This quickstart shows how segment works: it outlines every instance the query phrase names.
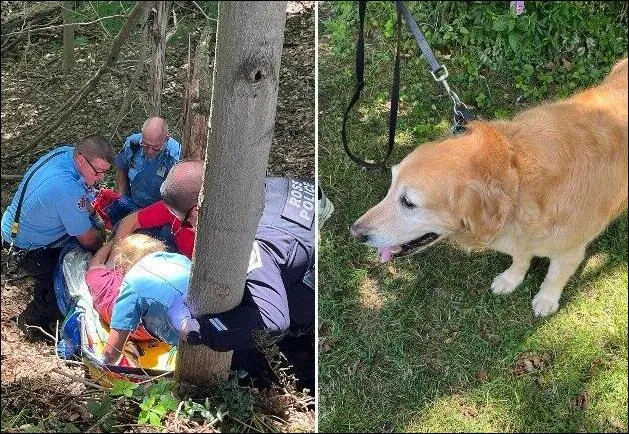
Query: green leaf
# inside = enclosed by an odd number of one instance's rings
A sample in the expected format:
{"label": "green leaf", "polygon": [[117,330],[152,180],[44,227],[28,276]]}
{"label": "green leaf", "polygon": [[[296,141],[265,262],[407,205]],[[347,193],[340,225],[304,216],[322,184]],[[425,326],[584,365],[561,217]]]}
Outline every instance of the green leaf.
{"label": "green leaf", "polygon": [[492,28],[492,29],[498,32],[499,32],[503,31],[506,27],[505,22],[501,19],[499,18],[493,23]]}
{"label": "green leaf", "polygon": [[508,40],[511,48],[515,53],[518,49],[518,37],[516,33],[509,33]]}
{"label": "green leaf", "polygon": [[100,401],[96,400],[91,400],[87,401],[86,406],[89,412],[97,419],[102,417],[110,410],[111,406],[111,401],[108,395],[104,395]]}
{"label": "green leaf", "polygon": [[385,24],[384,32],[383,32],[385,37],[389,37],[393,36],[395,25],[395,24],[394,20],[390,19]]}
{"label": "green leaf", "polygon": [[138,388],[138,384],[130,382],[131,381],[125,380],[124,381],[113,379],[114,387],[108,392],[114,396],[118,396],[123,395],[127,397],[131,397],[134,390]]}
{"label": "green leaf", "polygon": [[175,382],[170,380],[162,380],[148,387],[146,394],[149,395],[163,395],[173,390],[175,386]]}
{"label": "green leaf", "polygon": [[153,412],[152,411],[149,415],[149,423],[154,426],[161,426],[161,417],[155,413]]}
{"label": "green leaf", "polygon": [[175,411],[179,405],[179,401],[176,399],[171,395],[163,395],[160,399],[160,406],[162,406],[168,411]]}
{"label": "green leaf", "polygon": [[150,411],[146,410],[143,409],[139,414],[138,419],[138,423],[141,424],[146,423],[148,420]]}
{"label": "green leaf", "polygon": [[155,405],[156,397],[154,396],[149,396],[151,397],[147,397],[139,404],[140,408],[147,410],[151,410],[154,405]]}

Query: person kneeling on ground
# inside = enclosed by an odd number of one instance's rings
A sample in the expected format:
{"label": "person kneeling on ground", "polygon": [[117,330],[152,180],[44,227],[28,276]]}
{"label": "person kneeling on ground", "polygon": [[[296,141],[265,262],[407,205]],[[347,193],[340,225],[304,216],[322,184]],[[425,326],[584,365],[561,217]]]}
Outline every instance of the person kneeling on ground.
{"label": "person kneeling on ground", "polygon": [[142,128],[142,132],[130,135],[126,139],[123,147],[115,159],[117,186],[117,191],[103,189],[95,201],[95,208],[105,223],[105,227],[110,229],[129,213],[148,206],[160,200],[160,186],[171,169],[180,159],[181,145],[169,135],[168,127],[164,119],[157,117],[146,119]]}
{"label": "person kneeling on ground", "polygon": [[51,324],[62,317],[56,302],[53,286],[53,273],[63,247],[74,237],[87,250],[97,250],[102,244],[101,232],[93,227],[88,209],[91,187],[102,181],[113,160],[113,150],[105,140],[98,136],[88,136],[80,141],[77,146],[61,146],[45,154],[27,171],[12,200],[2,216],[2,246],[15,260],[15,264],[29,276],[35,277],[34,298],[17,318],[17,324],[29,340],[39,336],[26,325],[38,326],[51,332]]}
{"label": "person kneeling on ground", "polygon": [[128,338],[142,324],[147,332],[155,338],[174,346],[179,344],[179,329],[187,329],[186,321],[191,317],[184,304],[184,298],[187,293],[191,266],[190,260],[184,256],[176,253],[162,252],[155,252],[144,257],[128,270],[123,279],[113,307],[110,325],[110,330],[103,355],[103,363],[116,365],[122,356],[122,350]]}
{"label": "person kneeling on ground", "polygon": [[[133,234],[115,243],[111,240],[95,253],[89,264],[85,279],[89,290],[92,296],[95,309],[106,324],[110,324],[114,307],[125,273],[144,257],[155,252],[163,251],[167,248],[164,243],[144,234]],[[128,336],[135,341],[146,341],[156,339],[141,325]]]}

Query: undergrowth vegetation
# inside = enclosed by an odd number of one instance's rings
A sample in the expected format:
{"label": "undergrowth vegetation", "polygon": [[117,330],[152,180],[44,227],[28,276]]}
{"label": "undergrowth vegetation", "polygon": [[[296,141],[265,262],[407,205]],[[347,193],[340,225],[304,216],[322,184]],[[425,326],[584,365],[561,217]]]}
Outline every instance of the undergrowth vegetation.
{"label": "undergrowth vegetation", "polygon": [[[563,291],[558,312],[543,320],[532,315],[531,302],[548,269],[548,259],[536,258],[520,287],[508,296],[498,297],[490,292],[491,280],[512,263],[507,256],[496,252],[466,254],[447,245],[439,245],[415,255],[380,264],[374,251],[352,239],[347,227],[386,195],[390,180],[390,173],[362,170],[345,155],[340,140],[342,118],[355,86],[355,50],[358,14],[355,2],[319,2],[319,181],[336,209],[322,231],[319,249],[319,431],[333,432],[627,432],[627,214],[616,220],[589,246],[585,261]],[[450,86],[485,119],[506,118],[536,104],[565,97],[600,81],[618,60],[627,56],[627,2],[525,2],[525,12],[517,17],[506,2],[405,2],[440,62],[447,66]],[[350,113],[348,125],[349,146],[359,157],[381,161],[386,151],[388,114],[396,34],[393,2],[368,2],[365,26],[365,84],[361,99]],[[418,145],[449,135],[452,122],[452,102],[432,76],[408,28],[403,24],[400,104],[394,151],[386,165],[396,164]]]}

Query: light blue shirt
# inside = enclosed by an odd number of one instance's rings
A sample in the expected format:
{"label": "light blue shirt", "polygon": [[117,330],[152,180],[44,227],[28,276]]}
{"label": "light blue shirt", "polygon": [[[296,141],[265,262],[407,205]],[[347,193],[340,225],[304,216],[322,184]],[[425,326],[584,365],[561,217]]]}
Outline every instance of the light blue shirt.
{"label": "light blue shirt", "polygon": [[127,173],[129,184],[129,195],[138,208],[143,208],[161,200],[160,187],[173,165],[179,161],[181,153],[181,145],[171,137],[160,152],[151,160],[145,157],[144,151],[141,146],[135,153],[131,147],[131,143],[139,143],[142,139],[142,133],[136,133],[127,137],[123,147],[116,157],[115,162],[116,166]]}
{"label": "light blue shirt", "polygon": [[28,169],[11,202],[2,215],[2,237],[5,242],[11,242],[11,228],[25,181],[35,167],[54,153],[62,151],[59,155],[54,156],[34,173],[26,188],[19,220],[19,228],[14,246],[24,249],[48,246],[66,235],[75,236],[82,235],[92,227],[88,212],[85,207],[91,193],[90,189],[80,173],[73,156],[74,146],[62,146],[51,151],[43,156],[32,166]]}
{"label": "light blue shirt", "polygon": [[163,252],[157,252],[146,256],[142,259],[127,272],[121,285],[119,294],[115,302],[110,326],[115,329],[131,331],[135,332],[141,321],[147,331],[157,338],[172,345],[178,345],[179,335],[177,331],[178,324],[173,324],[171,318],[171,310],[178,307],[187,294],[190,276],[191,262],[186,256],[175,253]]}

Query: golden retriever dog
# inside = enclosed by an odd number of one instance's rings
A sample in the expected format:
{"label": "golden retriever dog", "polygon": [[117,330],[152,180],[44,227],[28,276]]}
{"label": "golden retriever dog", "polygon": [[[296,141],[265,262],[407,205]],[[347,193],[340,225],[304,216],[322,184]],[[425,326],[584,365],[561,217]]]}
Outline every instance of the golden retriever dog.
{"label": "golden retriever dog", "polygon": [[392,182],[386,197],[357,220],[350,229],[353,236],[370,246],[377,248],[381,261],[420,251],[446,238],[468,251],[490,248],[512,256],[512,266],[494,278],[491,288],[494,294],[510,294],[523,280],[533,256],[550,258],[549,269],[539,291],[531,301],[535,316],[546,316],[556,311],[563,288],[584,258],[586,246],[616,217],[627,208],[628,180],[628,129],[627,58],[617,63],[603,82],[568,99],[544,104],[527,110],[510,120],[472,121],[464,134],[421,145],[392,169]]}

